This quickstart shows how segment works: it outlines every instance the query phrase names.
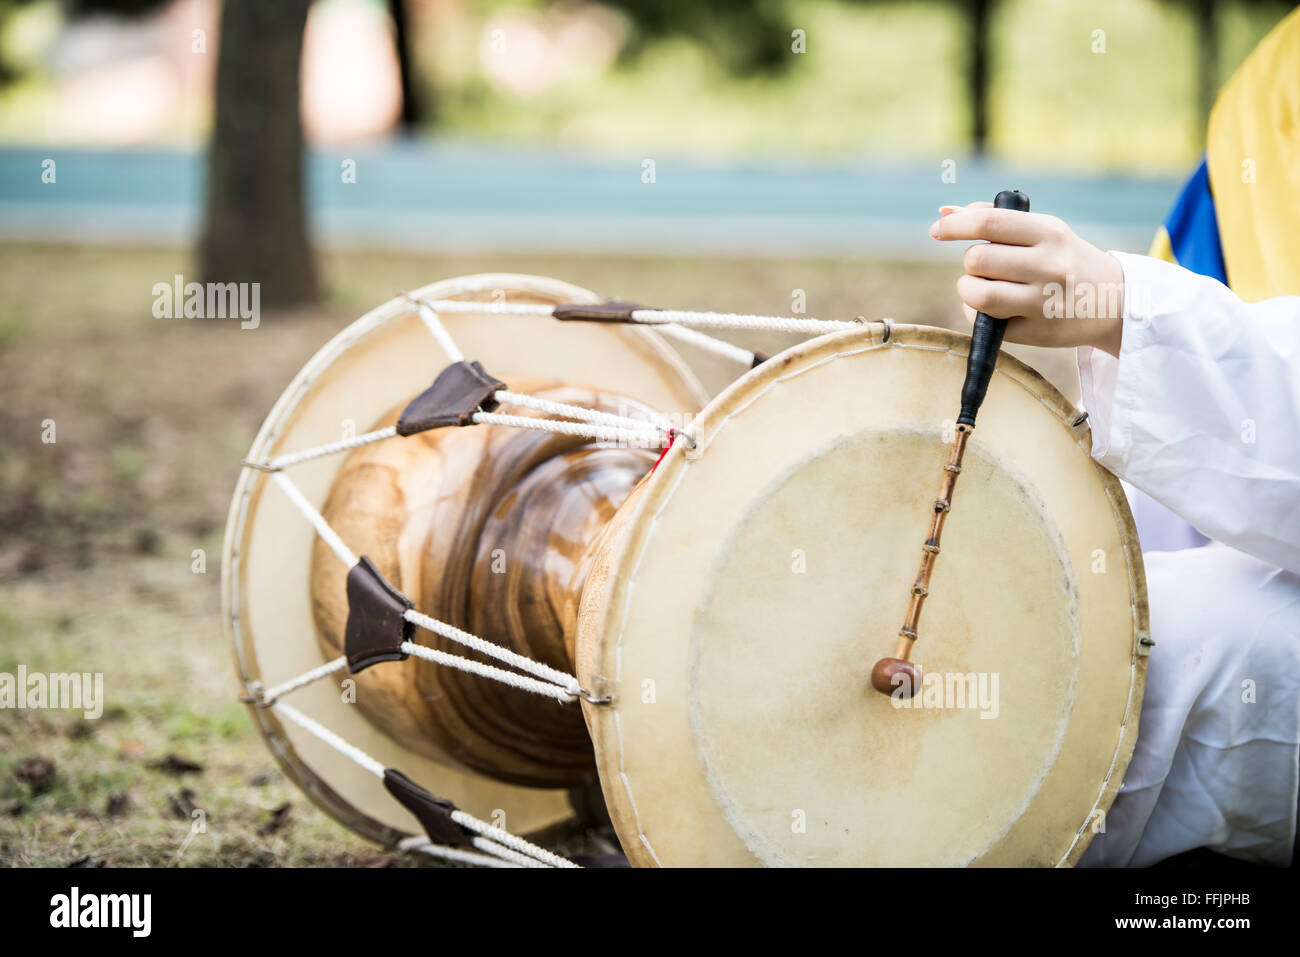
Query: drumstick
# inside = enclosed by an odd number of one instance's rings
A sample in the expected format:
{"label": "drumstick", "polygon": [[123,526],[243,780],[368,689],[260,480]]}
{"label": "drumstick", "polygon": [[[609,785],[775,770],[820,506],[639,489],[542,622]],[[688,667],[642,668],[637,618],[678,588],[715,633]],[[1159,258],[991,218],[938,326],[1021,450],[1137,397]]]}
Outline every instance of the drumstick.
{"label": "drumstick", "polygon": [[[876,690],[888,695],[896,693],[909,698],[920,690],[921,669],[908,659],[916,640],[920,613],[928,592],[930,577],[940,549],[940,537],[951,503],[969,437],[990,383],[1004,335],[1007,321],[978,312],[974,324],[961,397],[961,408],[944,476],[936,502],[917,577],[912,587],[909,605],[894,657],[881,657],[872,670],[871,683]],[[1005,190],[997,194],[993,204],[996,208],[1029,211],[1029,198],[1017,190]]]}

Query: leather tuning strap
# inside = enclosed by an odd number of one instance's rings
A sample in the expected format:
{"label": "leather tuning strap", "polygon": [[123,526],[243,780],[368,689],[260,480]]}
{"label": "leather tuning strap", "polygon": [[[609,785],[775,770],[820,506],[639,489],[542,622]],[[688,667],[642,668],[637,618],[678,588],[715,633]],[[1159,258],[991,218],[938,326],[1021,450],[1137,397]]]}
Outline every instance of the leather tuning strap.
{"label": "leather tuning strap", "polygon": [[[566,303],[555,306],[553,312],[553,318],[563,321],[582,321],[606,323],[630,323],[634,321],[633,312],[651,308],[640,304],[618,300],[610,300],[602,302],[588,304],[574,303]],[[769,354],[755,350],[750,368],[754,368],[771,358]]]}
{"label": "leather tuning strap", "polygon": [[452,819],[451,814],[458,809],[452,802],[434,795],[395,769],[386,768],[384,772],[384,785],[391,795],[418,819],[432,843],[447,846],[471,846],[473,833]]}
{"label": "leather tuning strap", "polygon": [[633,323],[632,312],[650,308],[630,301],[610,300],[596,303],[563,303],[554,307],[553,318],[563,321],[581,321],[611,323]]}
{"label": "leather tuning strap", "polygon": [[470,425],[475,412],[492,412],[499,405],[493,397],[496,391],[506,388],[506,384],[487,373],[479,362],[462,360],[449,365],[441,371],[431,386],[412,400],[400,414],[396,427],[398,435],[407,436],[439,427]]}
{"label": "leather tuning strap", "polygon": [[402,644],[415,638],[416,626],[404,618],[405,611],[414,607],[413,602],[390,584],[367,557],[362,556],[348,573],[346,587],[348,614],[345,629],[345,650],[350,673],[355,674],[377,663],[407,659],[408,655],[400,649]]}

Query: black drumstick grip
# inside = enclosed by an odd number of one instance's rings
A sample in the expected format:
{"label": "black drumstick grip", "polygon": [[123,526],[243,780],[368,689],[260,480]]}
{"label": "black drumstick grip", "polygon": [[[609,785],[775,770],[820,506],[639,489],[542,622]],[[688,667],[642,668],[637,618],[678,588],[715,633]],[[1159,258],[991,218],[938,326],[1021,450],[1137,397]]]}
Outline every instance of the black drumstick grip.
{"label": "black drumstick grip", "polygon": [[[995,367],[997,356],[1003,341],[1007,320],[991,317],[979,311],[975,320],[961,397],[961,410],[957,423],[973,427],[979,409],[985,397]],[[1027,212],[1030,207],[1028,196],[1016,190],[1005,190],[998,193],[994,201],[994,207],[1002,209],[1010,209]]]}

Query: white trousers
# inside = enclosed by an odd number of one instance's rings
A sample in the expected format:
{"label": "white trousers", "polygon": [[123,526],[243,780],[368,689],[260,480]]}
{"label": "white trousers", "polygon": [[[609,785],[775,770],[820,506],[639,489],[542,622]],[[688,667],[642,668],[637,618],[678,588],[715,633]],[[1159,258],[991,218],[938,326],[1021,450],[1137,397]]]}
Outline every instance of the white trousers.
{"label": "white trousers", "polygon": [[1102,833],[1097,834],[1082,860],[1081,866],[1146,866],[1184,851],[1204,847],[1238,858],[1283,866],[1290,864],[1295,841],[1300,790],[1300,576],[1275,568],[1220,543],[1202,547],[1144,555],[1149,590],[1152,648],[1135,752]]}

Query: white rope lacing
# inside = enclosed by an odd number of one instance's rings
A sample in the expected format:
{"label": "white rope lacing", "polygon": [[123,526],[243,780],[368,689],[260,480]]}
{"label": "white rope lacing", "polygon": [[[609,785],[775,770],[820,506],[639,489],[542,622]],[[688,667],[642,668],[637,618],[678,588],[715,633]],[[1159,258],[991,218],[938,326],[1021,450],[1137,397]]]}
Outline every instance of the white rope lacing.
{"label": "white rope lacing", "polygon": [[673,324],[656,325],[656,331],[676,339],[696,346],[734,361],[747,367],[751,367],[755,364],[756,356],[754,352],[728,342],[681,325]]}
{"label": "white rope lacing", "polygon": [[532,857],[521,854],[481,836],[471,838],[471,845],[488,853],[478,853],[444,845],[433,844],[425,836],[413,836],[397,842],[397,849],[404,852],[419,852],[447,860],[497,868],[534,868],[547,869],[549,865]]}
{"label": "white rope lacing", "polygon": [[396,426],[390,426],[347,439],[307,449],[299,452],[282,455],[273,459],[264,466],[265,471],[278,471],[309,460],[339,453],[397,436]]}
{"label": "white rope lacing", "polygon": [[454,822],[481,835],[488,840],[557,868],[579,868],[577,864],[542,848],[516,835],[487,823],[460,809],[455,809],[449,815]]}
{"label": "white rope lacing", "polygon": [[260,697],[260,704],[267,705],[273,703],[279,698],[288,693],[315,682],[346,667],[348,663],[346,656],[340,656],[281,684],[265,690]]}
{"label": "white rope lacing", "polygon": [[472,845],[502,860],[523,868],[549,869],[551,865],[535,858],[512,850],[485,837],[476,836],[470,839]]}
{"label": "white rope lacing", "polygon": [[575,677],[485,640],[445,622],[433,618],[409,608],[404,615],[407,621],[484,654],[502,661],[561,687],[576,695],[582,691]]}
{"label": "white rope lacing", "polygon": [[493,395],[498,403],[530,408],[549,414],[617,428],[643,429],[652,426],[666,433],[672,428],[668,421],[656,412],[648,412],[653,418],[648,422],[629,417],[505,390],[499,390]]}
{"label": "white rope lacing", "polygon": [[822,320],[811,318],[761,316],[757,315],[646,309],[637,309],[630,314],[633,321],[649,325],[672,324],[718,328],[762,330],[803,334],[823,334],[862,327],[858,321]]}
{"label": "white rope lacing", "polygon": [[345,566],[350,569],[358,563],[358,559],[345,544],[324,518],[306,498],[292,481],[282,472],[271,472],[271,478],[284,492],[289,499],[299,510]]}
{"label": "white rope lacing", "polygon": [[463,361],[464,357],[456,344],[442,323],[435,309],[428,303],[403,292],[404,297],[417,305],[418,314],[448,359],[452,363]]}
{"label": "white rope lacing", "polygon": [[277,702],[270,706],[277,713],[285,717],[359,765],[382,779],[385,775],[384,765],[321,724],[287,703]]}
{"label": "white rope lacing", "polygon": [[[636,442],[644,446],[661,447],[672,427],[664,420],[647,421],[498,389],[494,396],[500,403],[525,407],[578,420],[574,422],[477,412],[472,419],[476,424],[489,424],[590,437],[599,440],[625,443]],[[398,436],[396,426],[390,426],[350,438],[278,456],[265,463],[244,463],[260,470],[273,473],[304,462],[339,453]]]}
{"label": "white rope lacing", "polygon": [[[469,673],[493,679],[512,687],[551,698],[562,703],[571,703],[580,696],[596,703],[601,700],[585,694],[574,677],[461,631],[462,638],[454,639],[494,657],[510,661],[525,670],[555,675],[555,682],[533,679],[468,659],[456,656],[413,642],[404,642],[398,647],[403,653]],[[284,695],[313,683],[346,667],[348,663],[346,656],[341,656],[262,692],[250,701],[264,707],[272,705]],[[428,628],[442,634],[460,631],[452,626],[408,609],[406,619]]]}
{"label": "white rope lacing", "polygon": [[[426,837],[417,835],[400,840],[396,846],[399,851],[406,853],[423,853],[440,859],[486,867],[499,868],[534,867],[543,868],[547,865],[503,848],[499,849],[517,859],[507,859],[504,854],[480,853],[443,845],[434,844]],[[527,864],[519,863],[527,860]],[[487,840],[481,838],[475,840]]]}
{"label": "white rope lacing", "polygon": [[[577,868],[576,864],[526,840],[485,822],[462,810],[454,809],[448,816],[463,828],[474,832],[485,840],[472,839],[472,843],[480,850],[510,859],[496,852],[496,845],[552,867]],[[271,708],[376,776],[383,779],[386,770],[383,764],[292,706],[279,701]]]}
{"label": "white rope lacing", "polygon": [[[636,309],[629,314],[633,322],[651,325],[673,324],[719,328],[763,330],[804,334],[822,334],[861,327],[866,320],[821,320],[809,317],[784,317],[712,312],[648,309]],[[416,301],[434,310],[447,313],[552,316],[557,306],[544,304],[420,299]]]}
{"label": "white rope lacing", "polygon": [[469,673],[495,680],[512,687],[554,699],[562,703],[569,703],[576,700],[577,694],[561,686],[523,676],[469,659],[453,655],[412,642],[406,641],[399,648],[406,654]]}
{"label": "white rope lacing", "polygon": [[473,414],[472,421],[477,424],[497,425],[562,434],[587,437],[602,441],[621,443],[640,443],[648,446],[659,447],[664,444],[663,437],[659,430],[641,423],[639,428],[612,427],[585,422],[573,422],[496,413],[478,412]]}

